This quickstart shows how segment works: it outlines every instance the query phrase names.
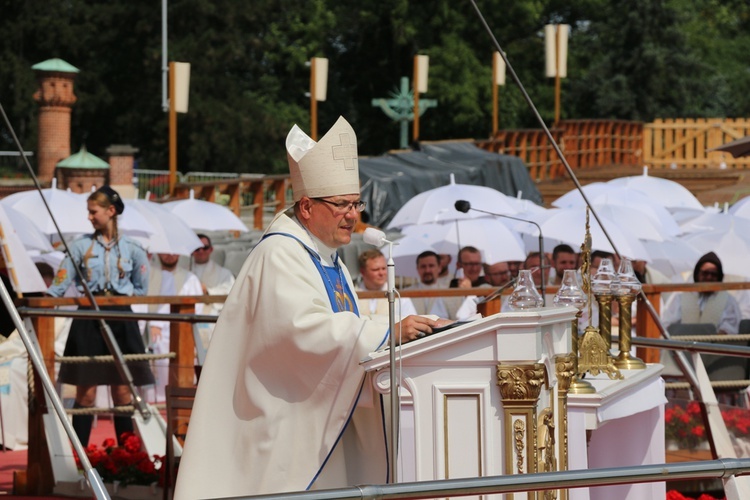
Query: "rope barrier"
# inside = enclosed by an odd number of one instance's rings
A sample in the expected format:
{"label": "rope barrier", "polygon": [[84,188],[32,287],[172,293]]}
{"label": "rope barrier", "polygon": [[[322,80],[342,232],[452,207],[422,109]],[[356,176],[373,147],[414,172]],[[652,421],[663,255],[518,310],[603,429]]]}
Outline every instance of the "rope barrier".
{"label": "rope barrier", "polygon": [[[714,388],[725,389],[742,389],[750,386],[750,380],[733,380],[729,381],[712,381],[710,385]],[[666,389],[680,390],[681,389],[689,389],[691,385],[687,382],[668,382],[664,384]]]}
{"label": "rope barrier", "polygon": [[[91,362],[104,363],[113,362],[114,360],[113,356],[109,355],[102,355],[100,356],[55,356],[55,361],[63,363],[87,363]],[[126,354],[122,356],[126,361],[139,361],[176,358],[176,354],[173,352],[162,354]]]}

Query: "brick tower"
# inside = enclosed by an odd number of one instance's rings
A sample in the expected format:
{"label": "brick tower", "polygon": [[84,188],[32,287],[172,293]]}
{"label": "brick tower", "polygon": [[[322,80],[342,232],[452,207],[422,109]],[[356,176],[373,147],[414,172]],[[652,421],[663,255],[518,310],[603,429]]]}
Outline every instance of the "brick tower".
{"label": "brick tower", "polygon": [[72,107],[77,99],[75,95],[73,82],[79,70],[65,61],[56,58],[41,62],[31,67],[37,72],[38,87],[33,97],[39,105],[38,144],[37,160],[38,164],[38,176],[41,182],[49,182],[53,177],[56,164],[60,161],[70,156],[71,116]]}

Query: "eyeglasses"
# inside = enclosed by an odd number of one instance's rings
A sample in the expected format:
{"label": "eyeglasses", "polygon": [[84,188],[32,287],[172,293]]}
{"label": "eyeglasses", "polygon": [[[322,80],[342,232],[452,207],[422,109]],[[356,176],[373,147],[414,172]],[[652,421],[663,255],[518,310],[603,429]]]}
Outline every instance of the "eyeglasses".
{"label": "eyeglasses", "polygon": [[194,251],[194,252],[203,251],[207,251],[211,249],[213,247],[210,245],[205,245],[202,247],[200,247],[195,250]]}
{"label": "eyeglasses", "polygon": [[718,271],[708,270],[700,270],[698,274],[703,276],[710,277],[716,277],[720,276]]}
{"label": "eyeglasses", "polygon": [[349,213],[353,209],[360,213],[364,211],[366,207],[366,202],[360,201],[353,202],[343,201],[339,202],[335,202],[321,198],[312,198],[313,200],[325,203],[336,208],[335,213],[340,214],[338,215]]}

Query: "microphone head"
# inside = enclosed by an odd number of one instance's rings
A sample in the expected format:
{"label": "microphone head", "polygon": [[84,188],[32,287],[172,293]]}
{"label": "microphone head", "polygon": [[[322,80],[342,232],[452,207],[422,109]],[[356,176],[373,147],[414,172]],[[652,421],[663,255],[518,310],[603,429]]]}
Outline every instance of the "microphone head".
{"label": "microphone head", "polygon": [[384,232],[373,227],[369,227],[364,230],[363,236],[363,241],[368,244],[378,247],[383,246],[386,241],[386,236]]}
{"label": "microphone head", "polygon": [[470,202],[466,200],[457,200],[454,205],[455,209],[460,212],[465,213],[466,213],[470,210],[471,206]]}

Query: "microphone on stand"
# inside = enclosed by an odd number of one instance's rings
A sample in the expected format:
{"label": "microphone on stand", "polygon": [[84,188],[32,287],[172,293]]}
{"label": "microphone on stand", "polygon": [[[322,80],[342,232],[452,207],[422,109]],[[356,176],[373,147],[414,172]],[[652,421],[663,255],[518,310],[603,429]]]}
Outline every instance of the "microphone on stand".
{"label": "microphone on stand", "polygon": [[[389,254],[387,262],[387,290],[386,294],[389,306],[389,355],[390,401],[391,431],[388,444],[390,464],[397,464],[398,456],[398,437],[400,426],[400,399],[398,383],[396,372],[396,357],[395,305],[395,265],[392,254],[394,242],[387,240],[384,232],[370,226],[363,232],[363,239],[365,243],[381,248],[386,242],[389,246]],[[392,480],[395,480],[397,470],[395,465],[391,465],[390,471]]]}
{"label": "microphone on stand", "polygon": [[[540,267],[543,268],[545,256],[543,248],[543,237],[541,227],[534,221],[511,216],[504,214],[491,212],[475,208],[472,207],[469,201],[465,200],[457,200],[454,205],[456,210],[463,213],[468,213],[469,210],[472,210],[494,216],[501,217],[528,223],[535,225],[539,231],[539,239]],[[541,293],[543,301],[543,305],[546,306],[545,287],[544,279],[542,276],[541,283]]]}

